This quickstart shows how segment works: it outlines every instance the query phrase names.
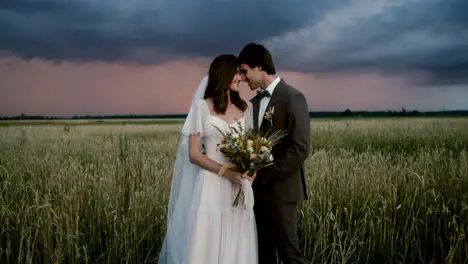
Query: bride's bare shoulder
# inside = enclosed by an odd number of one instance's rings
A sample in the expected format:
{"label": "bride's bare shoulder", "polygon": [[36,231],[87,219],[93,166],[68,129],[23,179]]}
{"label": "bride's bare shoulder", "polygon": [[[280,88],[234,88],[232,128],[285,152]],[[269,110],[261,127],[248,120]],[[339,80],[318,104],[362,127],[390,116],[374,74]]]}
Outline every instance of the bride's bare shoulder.
{"label": "bride's bare shoulder", "polygon": [[212,98],[205,98],[207,99],[202,99],[206,102],[208,103],[206,104],[213,105],[213,101]]}
{"label": "bride's bare shoulder", "polygon": [[206,102],[206,106],[207,105],[210,112],[211,113],[212,113],[214,108],[214,104],[212,98],[205,98],[207,99],[202,99]]}

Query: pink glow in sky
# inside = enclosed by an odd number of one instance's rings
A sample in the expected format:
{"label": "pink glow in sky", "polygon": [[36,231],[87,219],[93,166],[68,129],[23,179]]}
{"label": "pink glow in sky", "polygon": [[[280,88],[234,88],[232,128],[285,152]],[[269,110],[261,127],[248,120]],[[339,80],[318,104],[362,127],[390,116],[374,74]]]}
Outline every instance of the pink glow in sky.
{"label": "pink glow in sky", "polygon": [[[57,64],[38,59],[27,61],[14,57],[0,57],[0,115],[34,114],[66,116],[88,114],[153,114],[186,113],[193,93],[207,70],[210,61],[202,60],[174,60],[155,66],[112,64],[101,62],[90,62],[78,64],[65,62]],[[279,72],[279,75],[306,95],[312,111],[329,110],[341,111],[349,108],[353,110],[362,110],[413,109],[432,109],[437,110],[453,107],[467,107],[468,100],[459,100],[460,96],[468,99],[467,89],[452,88],[436,89],[411,87],[407,77],[389,76],[382,76],[374,74],[348,75],[340,74],[328,75],[306,74],[291,72]],[[254,94],[243,84],[241,95],[246,99],[250,99]]]}

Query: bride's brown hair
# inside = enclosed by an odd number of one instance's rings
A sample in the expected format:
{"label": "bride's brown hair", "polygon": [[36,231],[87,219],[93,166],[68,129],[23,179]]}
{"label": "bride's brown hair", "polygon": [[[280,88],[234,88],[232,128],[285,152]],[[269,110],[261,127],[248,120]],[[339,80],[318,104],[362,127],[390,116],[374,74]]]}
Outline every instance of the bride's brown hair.
{"label": "bride's brown hair", "polygon": [[240,96],[239,92],[233,91],[229,88],[235,75],[239,70],[239,62],[236,56],[228,54],[224,54],[216,57],[210,65],[208,76],[208,82],[204,96],[204,100],[211,97],[213,101],[214,111],[219,114],[225,114],[228,104],[229,104],[227,92],[229,91],[232,104],[242,111],[247,110],[247,104]]}

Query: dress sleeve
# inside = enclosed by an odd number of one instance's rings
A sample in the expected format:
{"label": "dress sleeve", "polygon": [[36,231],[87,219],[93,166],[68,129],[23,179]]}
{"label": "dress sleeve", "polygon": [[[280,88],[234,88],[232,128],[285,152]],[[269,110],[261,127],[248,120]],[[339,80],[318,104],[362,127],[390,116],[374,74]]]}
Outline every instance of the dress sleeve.
{"label": "dress sleeve", "polygon": [[207,106],[204,100],[196,100],[192,105],[187,116],[184,127],[185,133],[189,135],[194,134],[200,134],[200,136],[204,136],[204,126],[205,120],[207,116],[207,110],[208,112]]}

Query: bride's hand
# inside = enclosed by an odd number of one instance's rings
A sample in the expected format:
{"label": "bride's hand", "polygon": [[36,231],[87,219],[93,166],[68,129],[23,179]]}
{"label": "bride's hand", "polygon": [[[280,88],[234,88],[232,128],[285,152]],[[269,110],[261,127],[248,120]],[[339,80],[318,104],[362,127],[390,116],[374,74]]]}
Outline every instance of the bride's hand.
{"label": "bride's hand", "polygon": [[243,174],[240,173],[236,171],[231,169],[227,169],[225,173],[224,172],[224,177],[225,177],[232,181],[232,183],[236,184],[240,186],[242,185]]}

